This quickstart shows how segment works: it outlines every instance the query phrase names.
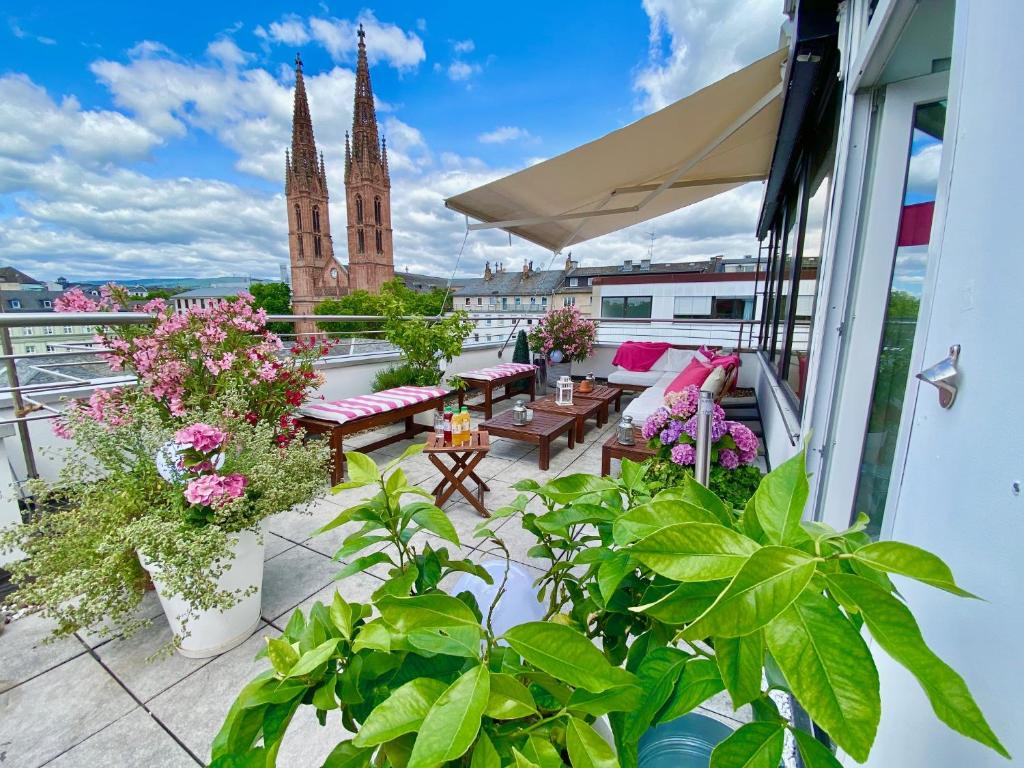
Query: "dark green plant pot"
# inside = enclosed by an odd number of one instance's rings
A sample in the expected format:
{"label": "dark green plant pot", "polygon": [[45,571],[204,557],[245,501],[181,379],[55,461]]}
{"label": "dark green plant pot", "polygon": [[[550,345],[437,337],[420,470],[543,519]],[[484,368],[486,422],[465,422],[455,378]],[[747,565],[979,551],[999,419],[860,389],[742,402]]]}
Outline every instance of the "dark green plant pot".
{"label": "dark green plant pot", "polygon": [[694,713],[690,713],[650,729],[641,737],[638,747],[638,758],[639,768],[708,768],[713,748],[732,734],[732,729],[715,719]]}

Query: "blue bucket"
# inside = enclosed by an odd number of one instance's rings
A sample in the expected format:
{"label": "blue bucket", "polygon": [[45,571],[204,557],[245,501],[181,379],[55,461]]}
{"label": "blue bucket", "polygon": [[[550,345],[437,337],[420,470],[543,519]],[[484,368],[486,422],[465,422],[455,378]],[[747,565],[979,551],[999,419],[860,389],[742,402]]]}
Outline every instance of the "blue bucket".
{"label": "blue bucket", "polygon": [[639,768],[708,768],[713,748],[733,733],[732,729],[715,719],[694,713],[688,714],[650,729],[641,737],[638,747]]}

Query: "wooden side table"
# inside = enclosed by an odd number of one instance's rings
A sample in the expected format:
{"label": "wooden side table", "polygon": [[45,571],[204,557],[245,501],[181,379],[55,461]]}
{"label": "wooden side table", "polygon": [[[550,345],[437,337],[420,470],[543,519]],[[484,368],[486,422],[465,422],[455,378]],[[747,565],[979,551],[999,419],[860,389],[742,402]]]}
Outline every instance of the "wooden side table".
{"label": "wooden side table", "polygon": [[522,441],[539,446],[538,466],[541,471],[549,468],[551,444],[556,437],[564,432],[567,436],[569,449],[575,448],[575,417],[570,414],[559,414],[535,411],[533,419],[524,425],[514,424],[512,410],[507,410],[479,426],[495,436]]}
{"label": "wooden side table", "polygon": [[647,442],[642,436],[639,428],[634,427],[634,434],[635,444],[631,446],[621,445],[618,441],[617,434],[612,434],[605,442],[602,447],[602,463],[601,473],[604,477],[610,473],[611,460],[627,458],[633,461],[642,462],[654,456],[656,452],[647,446]]}
{"label": "wooden side table", "polygon": [[532,408],[536,412],[541,411],[558,414],[564,416],[574,416],[576,421],[576,442],[582,442],[584,438],[585,423],[586,419],[593,418],[601,425],[600,413],[602,408],[601,402],[596,400],[574,399],[573,405],[557,405],[553,396],[548,396],[535,401]]}
{"label": "wooden side table", "polygon": [[[484,493],[490,489],[487,485],[474,471],[476,466],[483,460],[490,448],[488,432],[478,430],[471,433],[471,440],[468,445],[456,446],[447,446],[435,434],[428,437],[424,451],[442,474],[442,479],[431,492],[435,497],[435,505],[440,508],[452,495],[457,489],[482,517],[491,517],[483,503]],[[477,483],[476,493],[469,491],[464,483],[468,480],[473,480]],[[443,454],[449,456],[453,462],[450,467],[442,458]]]}
{"label": "wooden side table", "polygon": [[590,392],[581,392],[577,383],[573,396],[574,399],[596,400],[602,404],[599,414],[598,426],[608,422],[610,407],[613,403],[616,412],[621,410],[622,389],[616,386],[604,385],[595,385]]}

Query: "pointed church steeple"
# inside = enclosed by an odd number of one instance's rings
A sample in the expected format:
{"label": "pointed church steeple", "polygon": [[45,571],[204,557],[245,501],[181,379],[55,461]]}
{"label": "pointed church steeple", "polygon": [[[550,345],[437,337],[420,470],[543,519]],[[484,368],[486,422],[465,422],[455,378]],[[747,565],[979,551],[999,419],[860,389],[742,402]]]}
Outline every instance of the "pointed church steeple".
{"label": "pointed church steeple", "polygon": [[312,123],[304,81],[301,55],[297,53],[295,58],[296,76],[293,111],[293,128],[291,154],[292,169],[295,176],[310,178],[318,174],[319,167]]}
{"label": "pointed church steeple", "polygon": [[365,33],[361,23],[357,35],[359,36],[353,114],[352,147],[354,160],[362,164],[379,164],[379,141],[375,107],[365,45]]}

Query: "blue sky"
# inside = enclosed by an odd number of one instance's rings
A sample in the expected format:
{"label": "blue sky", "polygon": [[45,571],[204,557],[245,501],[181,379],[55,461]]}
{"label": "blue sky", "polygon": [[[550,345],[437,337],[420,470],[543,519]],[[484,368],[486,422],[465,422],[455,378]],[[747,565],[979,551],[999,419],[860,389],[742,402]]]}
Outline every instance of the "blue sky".
{"label": "blue sky", "polygon": [[[287,258],[281,178],[289,128],[294,52],[302,50],[318,144],[325,151],[332,188],[332,225],[337,233],[345,226],[340,168],[343,134],[350,123],[356,23],[365,24],[379,118],[393,156],[393,203],[397,267],[437,273],[451,271],[463,232],[463,220],[443,208],[443,198],[600,136],[769,53],[778,41],[782,0],[607,0],[587,3],[518,3],[512,11],[478,3],[160,3],[29,3],[0,18],[0,259],[40,278],[242,274],[274,277]],[[657,231],[656,255],[661,261],[749,252],[760,189],[756,184],[639,229]],[[494,233],[472,235],[459,272],[475,273],[487,259],[544,261],[550,254]],[[574,256],[588,264],[616,261],[646,252],[646,234],[627,231],[579,246]]]}

